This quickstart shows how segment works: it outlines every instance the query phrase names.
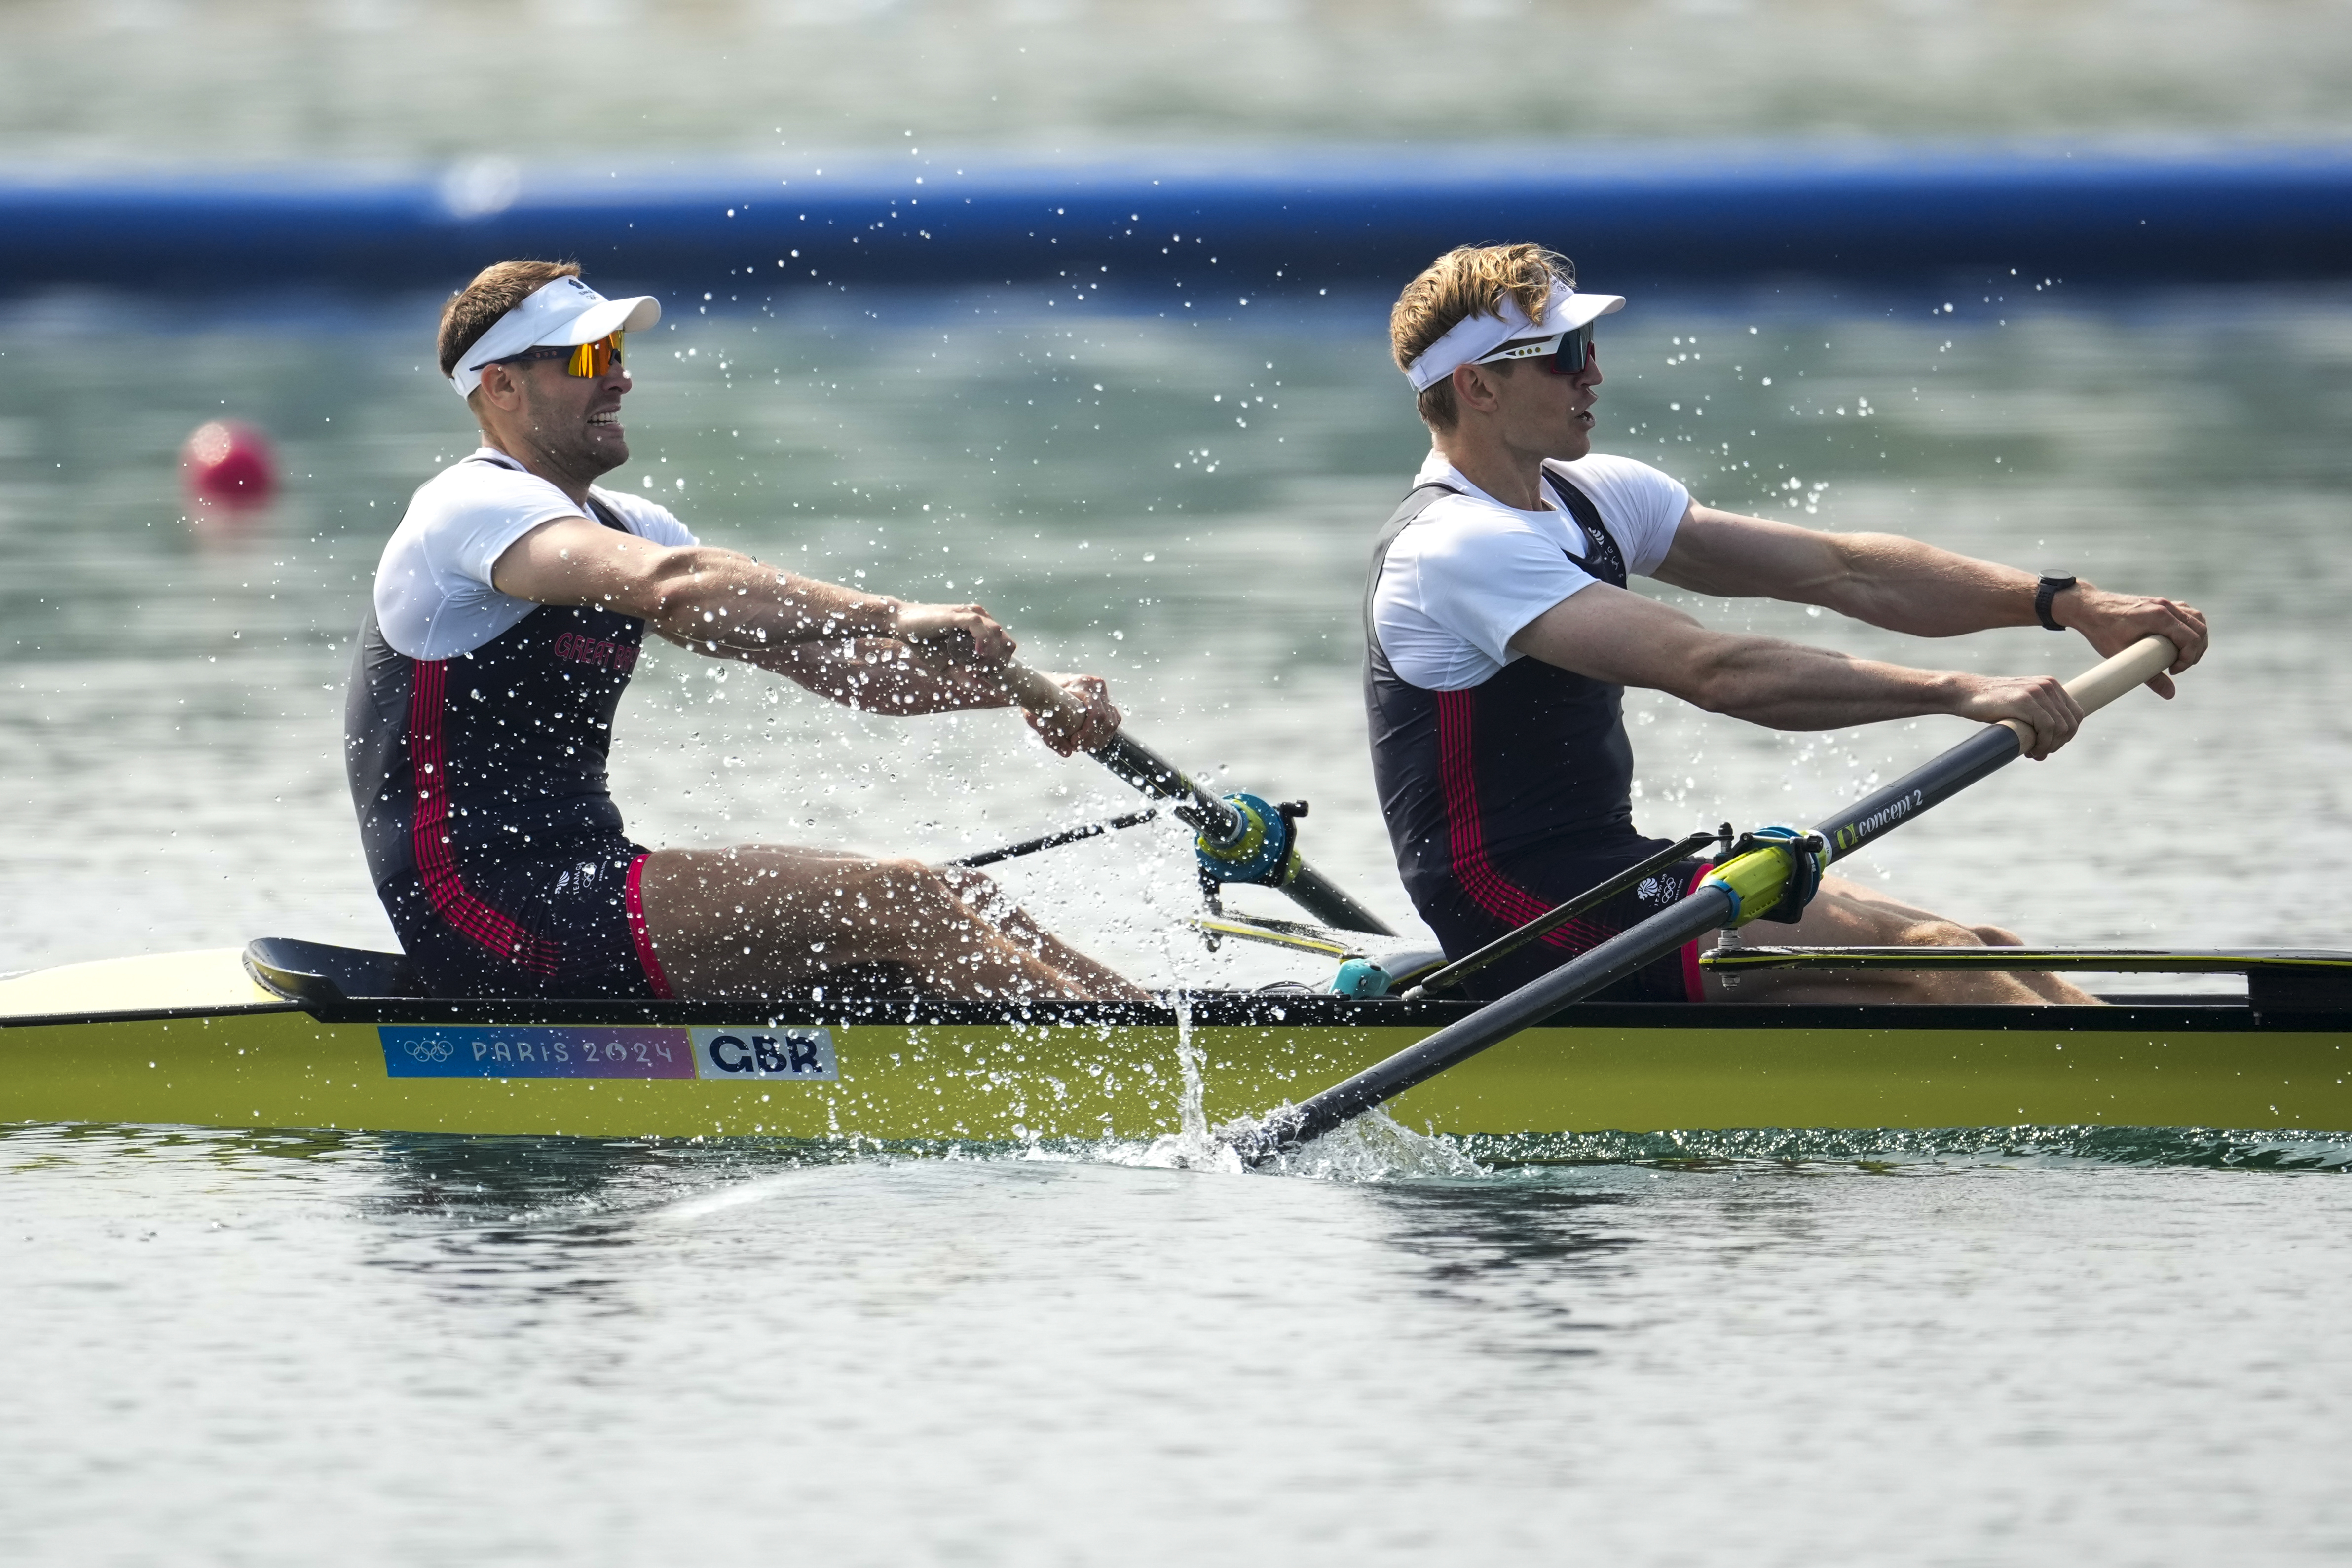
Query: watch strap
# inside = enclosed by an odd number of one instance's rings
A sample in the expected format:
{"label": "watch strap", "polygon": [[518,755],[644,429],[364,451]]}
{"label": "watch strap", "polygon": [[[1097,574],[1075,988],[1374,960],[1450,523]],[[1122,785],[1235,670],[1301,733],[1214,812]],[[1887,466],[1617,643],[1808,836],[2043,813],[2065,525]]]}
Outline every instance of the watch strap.
{"label": "watch strap", "polygon": [[2072,574],[2044,573],[2037,583],[2034,605],[2036,617],[2042,626],[2053,632],[2065,630],[2053,617],[2052,611],[2056,594],[2076,586],[2078,579]]}

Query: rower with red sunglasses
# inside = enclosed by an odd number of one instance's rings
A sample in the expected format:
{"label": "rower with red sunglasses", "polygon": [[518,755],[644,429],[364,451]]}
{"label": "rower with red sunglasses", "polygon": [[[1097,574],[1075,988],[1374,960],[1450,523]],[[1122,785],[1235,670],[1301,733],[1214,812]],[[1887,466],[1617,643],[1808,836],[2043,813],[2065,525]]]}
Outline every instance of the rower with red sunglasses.
{"label": "rower with red sunglasses", "polygon": [[[1405,289],[1391,314],[1391,352],[1413,387],[1433,448],[1376,545],[1366,600],[1366,692],[1376,782],[1404,884],[1451,957],[1460,957],[1667,847],[1637,831],[1633,816],[1633,753],[1620,713],[1624,686],[1650,687],[1769,728],[1811,731],[1936,712],[2026,723],[2036,759],[2066,743],[2082,715],[2058,680],[1906,668],[1771,638],[1711,631],[1689,616],[1627,588],[1633,574],[1713,597],[1766,596],[1822,607],[1925,637],[2033,624],[2076,630],[2104,657],[2156,633],[2177,646],[2176,675],[2201,658],[2208,640],[2202,614],[2175,601],[2105,592],[2070,575],[2021,572],[1885,533],[1832,534],[1701,505],[1678,480],[1642,462],[1591,450],[1601,376],[1593,324],[1624,306],[1622,297],[1578,291],[1567,259],[1533,244],[1461,247],[1440,258]],[[1750,1001],[2088,1002],[2089,996],[2052,975],[1916,972],[1843,976],[1785,970],[1742,976],[1737,996]],[[1778,942],[1833,946],[2014,944],[2007,931],[1951,921],[1838,878],[1827,878],[1796,925],[1765,927]],[[1499,995],[1682,898],[1706,866],[1692,860],[1652,878],[1468,979],[1471,994]],[[1688,949],[1612,988],[1619,1000],[1714,1000],[1725,992]]]}
{"label": "rower with red sunglasses", "polygon": [[[1138,997],[1134,986],[1038,928],[976,874],[781,844],[650,851],[627,837],[604,776],[612,724],[647,628],[695,654],[759,665],[845,706],[907,715],[1010,705],[994,668],[1013,653],[1011,635],[979,605],[917,604],[820,582],[702,542],[659,503],[594,481],[626,462],[625,334],[656,325],[661,308],[651,297],[605,300],[568,264],[514,260],[488,268],[450,300],[440,325],[440,365],[480,426],[482,447],[419,487],[383,552],[359,641],[346,709],[347,768],[374,883],[404,947],[434,995],[551,997],[753,997],[832,979],[965,996]],[[1063,753],[1103,744],[1119,723],[1098,678],[1064,676],[1082,714],[1038,731]]]}

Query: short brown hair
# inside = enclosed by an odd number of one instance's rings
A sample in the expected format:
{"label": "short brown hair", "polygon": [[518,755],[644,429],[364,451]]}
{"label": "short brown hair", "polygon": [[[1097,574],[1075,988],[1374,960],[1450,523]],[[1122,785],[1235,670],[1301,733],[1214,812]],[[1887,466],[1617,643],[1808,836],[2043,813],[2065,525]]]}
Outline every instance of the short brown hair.
{"label": "short brown hair", "polygon": [[449,300],[441,316],[438,331],[438,363],[444,377],[453,375],[460,358],[503,316],[541,288],[558,278],[581,276],[578,263],[510,259],[486,268]]}
{"label": "short brown hair", "polygon": [[[1507,294],[1531,319],[1539,319],[1555,279],[1573,287],[1575,268],[1569,258],[1534,243],[1459,247],[1440,257],[1405,287],[1391,314],[1391,352],[1400,369],[1406,369],[1463,320],[1473,314],[1500,317]],[[1451,430],[1460,417],[1450,378],[1436,383],[1419,393],[1417,407],[1423,421],[1435,430]]]}

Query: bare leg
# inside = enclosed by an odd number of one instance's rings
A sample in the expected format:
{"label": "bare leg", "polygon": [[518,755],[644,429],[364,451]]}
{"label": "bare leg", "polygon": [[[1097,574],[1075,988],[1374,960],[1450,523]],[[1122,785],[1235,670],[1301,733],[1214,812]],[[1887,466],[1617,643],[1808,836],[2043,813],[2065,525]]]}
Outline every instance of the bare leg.
{"label": "bare leg", "polygon": [[[1939,971],[1750,971],[1739,974],[1736,989],[1726,992],[1722,976],[1710,973],[1705,983],[1708,999],[1793,1004],[1906,1003],[2096,1005],[2097,999],[2050,973]],[[1742,929],[1749,942],[1772,945],[1970,947],[2022,945],[2018,937],[1998,927],[1964,925],[1887,897],[1843,878],[1830,876],[1794,927],[1759,922]]]}
{"label": "bare leg", "polygon": [[1088,986],[1093,995],[1133,997],[1143,994],[1115,972],[1073,948],[1034,922],[1024,910],[1011,902],[989,878],[971,869],[942,867],[934,868],[968,910],[991,923],[1027,952]]}
{"label": "bare leg", "polygon": [[974,902],[1001,898],[984,878],[947,874],[908,859],[886,860],[801,847],[754,845],[713,851],[656,850],[646,861],[641,884],[648,934],[673,986],[681,996],[755,995],[813,980],[848,965],[882,963],[905,965],[925,991],[955,997],[1141,998],[1143,992],[1044,932],[1016,910],[992,919],[974,910]]}

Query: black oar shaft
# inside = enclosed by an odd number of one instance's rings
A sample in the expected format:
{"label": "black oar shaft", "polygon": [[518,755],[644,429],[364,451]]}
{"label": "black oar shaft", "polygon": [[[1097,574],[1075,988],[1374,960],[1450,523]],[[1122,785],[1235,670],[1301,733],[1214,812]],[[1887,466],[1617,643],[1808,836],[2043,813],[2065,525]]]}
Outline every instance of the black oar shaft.
{"label": "black oar shaft", "polygon": [[[1144,744],[1121,731],[1088,754],[1145,795],[1171,803],[1173,812],[1213,844],[1234,840],[1243,830],[1242,819],[1231,805]],[[1293,851],[1279,887],[1298,907],[1327,926],[1372,934],[1394,935],[1392,929],[1333,882],[1305,862]]]}
{"label": "black oar shaft", "polygon": [[1179,816],[1215,840],[1231,837],[1237,830],[1238,817],[1230,805],[1146,746],[1120,731],[1102,746],[1087,753],[1129,784],[1148,795],[1174,803]]}
{"label": "black oar shaft", "polygon": [[1269,1120],[1254,1142],[1238,1150],[1246,1163],[1259,1163],[1285,1148],[1309,1142],[1645,966],[1657,957],[1724,924],[1731,913],[1729,896],[1717,886],[1709,885],[1467,1017]]}
{"label": "black oar shaft", "polygon": [[1829,843],[1832,861],[1841,860],[1920,813],[1972,785],[2021,755],[2019,736],[2004,725],[1990,725],[1925,764],[1817,826]]}
{"label": "black oar shaft", "polygon": [[1294,902],[1322,923],[1341,930],[1377,935],[1397,934],[1381,920],[1345,891],[1301,860],[1294,851],[1281,889]]}
{"label": "black oar shaft", "polygon": [[1157,809],[1149,809],[1054,832],[1002,847],[952,859],[945,864],[961,868],[976,868],[1134,826],[1157,819]]}
{"label": "black oar shaft", "polygon": [[[1173,803],[1172,811],[1213,843],[1233,838],[1241,831],[1241,820],[1232,806],[1165,759],[1122,731],[1089,754],[1145,795]],[[1328,926],[1373,934],[1394,935],[1391,928],[1340,888],[1303,861],[1294,851],[1279,886],[1281,890],[1307,913]]]}

